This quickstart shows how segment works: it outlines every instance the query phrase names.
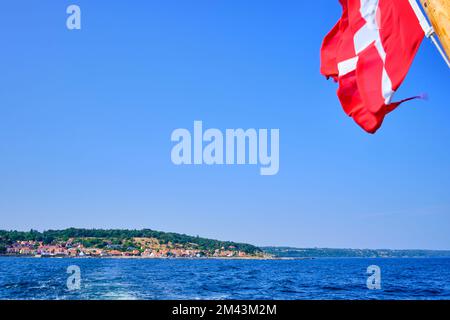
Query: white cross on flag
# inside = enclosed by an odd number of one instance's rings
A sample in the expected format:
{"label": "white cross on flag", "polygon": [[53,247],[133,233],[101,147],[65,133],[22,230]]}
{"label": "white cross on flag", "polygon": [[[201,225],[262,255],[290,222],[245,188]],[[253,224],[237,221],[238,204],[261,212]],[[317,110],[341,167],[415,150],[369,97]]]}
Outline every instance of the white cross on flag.
{"label": "white cross on flag", "polygon": [[378,130],[387,114],[392,111],[401,103],[409,99],[392,103],[393,95],[403,81],[410,67],[416,53],[425,35],[417,17],[408,0],[340,0],[343,9],[343,13],[341,18],[324,40],[321,52],[321,73],[327,77],[331,77],[339,83],[338,96],[345,112],[350,116],[365,130],[370,133],[374,133]]}

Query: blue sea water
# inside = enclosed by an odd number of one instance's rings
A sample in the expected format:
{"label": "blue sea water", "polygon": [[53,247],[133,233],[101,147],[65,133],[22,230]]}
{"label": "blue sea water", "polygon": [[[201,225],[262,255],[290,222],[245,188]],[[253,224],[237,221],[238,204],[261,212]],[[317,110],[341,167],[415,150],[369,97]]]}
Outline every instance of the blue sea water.
{"label": "blue sea water", "polygon": [[[0,257],[0,299],[205,299],[368,299],[450,299],[450,258],[392,259],[347,259],[281,260],[195,260],[173,259],[158,260],[146,259],[47,259]],[[366,271],[369,265],[378,265],[381,269],[381,290],[369,290],[366,285],[368,275]],[[67,268],[72,265],[78,265],[81,271],[81,290],[69,291],[66,284],[68,276]]]}

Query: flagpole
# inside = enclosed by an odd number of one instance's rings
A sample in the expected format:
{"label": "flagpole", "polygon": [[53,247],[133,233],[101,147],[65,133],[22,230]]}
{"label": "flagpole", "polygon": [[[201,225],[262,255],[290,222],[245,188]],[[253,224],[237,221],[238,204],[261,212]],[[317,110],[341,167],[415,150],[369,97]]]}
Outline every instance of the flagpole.
{"label": "flagpole", "polygon": [[450,68],[450,62],[444,51],[443,51],[436,38],[435,33],[432,33],[430,36],[431,41],[432,41],[443,58],[449,68]]}
{"label": "flagpole", "polygon": [[[409,0],[410,4],[414,11],[425,34],[427,38],[430,38],[432,42],[436,47],[438,51],[441,55],[448,67],[450,68],[450,63],[449,59],[444,51],[441,47],[437,39],[437,35],[434,29],[429,23],[427,19],[420,8],[416,0]],[[420,0],[423,2],[424,4],[424,0]]]}

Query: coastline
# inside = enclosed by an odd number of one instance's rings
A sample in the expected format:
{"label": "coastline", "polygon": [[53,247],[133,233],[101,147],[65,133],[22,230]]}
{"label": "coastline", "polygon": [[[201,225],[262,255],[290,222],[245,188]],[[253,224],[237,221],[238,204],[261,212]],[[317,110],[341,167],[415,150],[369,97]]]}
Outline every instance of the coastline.
{"label": "coastline", "polygon": [[275,257],[156,257],[134,256],[101,256],[103,257],[95,256],[74,256],[76,257],[68,256],[40,256],[22,255],[18,255],[0,254],[0,258],[8,257],[13,258],[40,259],[106,259],[129,260],[312,260],[317,258],[313,258],[305,257],[307,258]]}
{"label": "coastline", "polygon": [[323,260],[346,259],[354,260],[361,259],[380,259],[384,260],[391,259],[449,259],[449,256],[401,256],[379,257],[368,256],[364,257],[359,256],[355,257],[344,256],[340,257],[336,256],[324,257],[235,257],[162,257],[131,256],[42,256],[20,255],[0,254],[0,258],[12,258],[35,259],[61,259],[82,260],[86,259],[90,260],[94,259],[103,260],[158,260],[230,260],[267,261],[290,261],[313,260]]}

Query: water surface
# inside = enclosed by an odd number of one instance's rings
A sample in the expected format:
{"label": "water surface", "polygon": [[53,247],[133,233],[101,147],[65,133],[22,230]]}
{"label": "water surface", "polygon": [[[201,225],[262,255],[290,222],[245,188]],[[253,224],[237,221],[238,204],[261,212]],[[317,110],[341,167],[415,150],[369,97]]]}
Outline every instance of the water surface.
{"label": "water surface", "polygon": [[[0,299],[278,299],[450,299],[450,258],[392,259],[347,259],[283,260],[234,260],[132,259],[48,259],[0,257]],[[366,270],[369,265],[378,265],[381,269],[382,290],[369,290],[366,285],[367,277]],[[67,269],[71,265],[78,265],[81,271],[81,290],[69,291],[66,284],[68,278]]]}

